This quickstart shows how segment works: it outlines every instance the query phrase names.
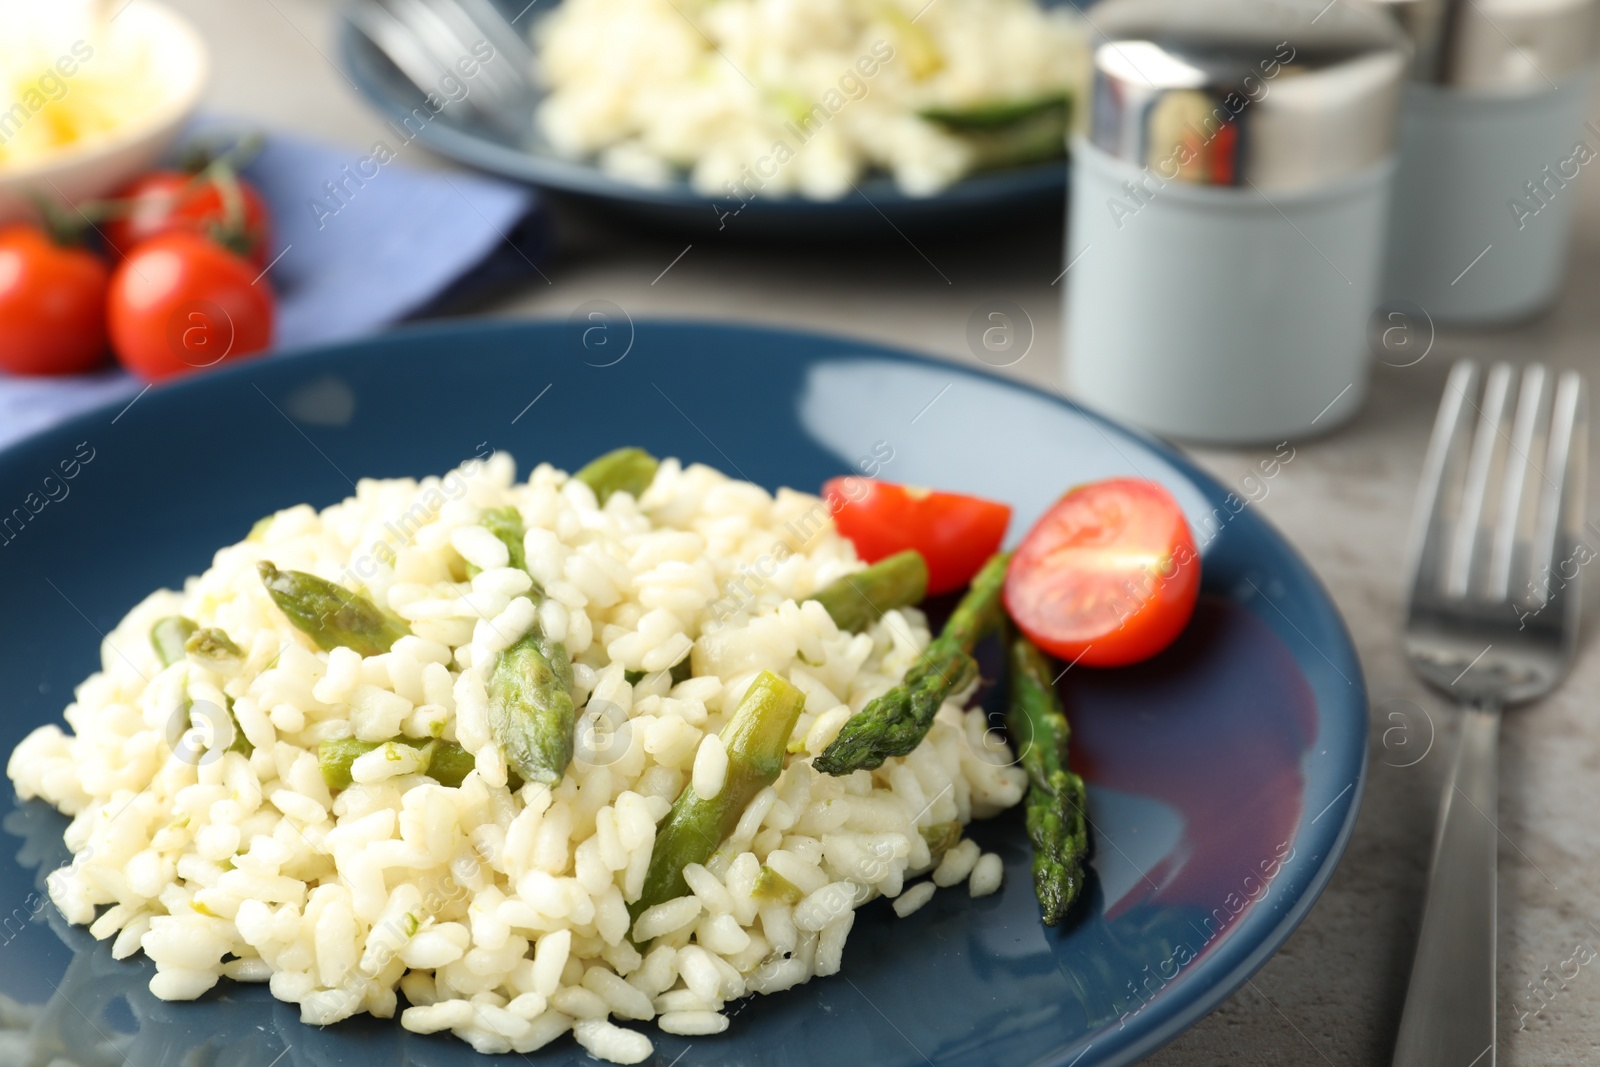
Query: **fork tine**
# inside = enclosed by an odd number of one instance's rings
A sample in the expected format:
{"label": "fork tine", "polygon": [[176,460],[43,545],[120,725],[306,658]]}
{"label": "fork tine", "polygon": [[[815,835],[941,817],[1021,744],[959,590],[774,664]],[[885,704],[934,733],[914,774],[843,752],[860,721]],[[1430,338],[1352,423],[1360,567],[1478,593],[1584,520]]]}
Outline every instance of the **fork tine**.
{"label": "fork tine", "polygon": [[[1510,579],[1519,549],[1530,545],[1535,531],[1541,479],[1545,476],[1537,463],[1536,447],[1545,441],[1549,415],[1549,376],[1543,365],[1535,363],[1524,369],[1511,438],[1505,460],[1505,474],[1498,517],[1490,552],[1487,598],[1491,600],[1508,600],[1510,595]],[[1529,480],[1530,469],[1536,477]]]}
{"label": "fork tine", "polygon": [[[1567,370],[1558,379],[1546,455],[1546,476],[1539,499],[1538,514],[1529,563],[1540,608],[1551,599],[1551,578],[1563,578],[1562,588],[1575,575],[1562,573],[1581,540],[1584,509],[1587,443],[1587,418],[1586,389],[1581,375]],[[1574,583],[1566,610],[1576,611],[1576,587]]]}
{"label": "fork tine", "polygon": [[1440,403],[1424,462],[1416,511],[1412,526],[1414,542],[1411,549],[1413,602],[1417,592],[1435,590],[1439,583],[1454,503],[1452,489],[1464,458],[1471,408],[1470,399],[1477,391],[1479,375],[1478,366],[1470,360],[1461,360],[1452,367]]}
{"label": "fork tine", "polygon": [[1483,522],[1484,506],[1498,461],[1503,454],[1504,434],[1502,427],[1506,419],[1513,371],[1508,363],[1493,364],[1487,377],[1482,406],[1478,410],[1479,418],[1468,464],[1460,511],[1455,522],[1449,555],[1444,576],[1445,595],[1458,598],[1467,596],[1476,562]]}

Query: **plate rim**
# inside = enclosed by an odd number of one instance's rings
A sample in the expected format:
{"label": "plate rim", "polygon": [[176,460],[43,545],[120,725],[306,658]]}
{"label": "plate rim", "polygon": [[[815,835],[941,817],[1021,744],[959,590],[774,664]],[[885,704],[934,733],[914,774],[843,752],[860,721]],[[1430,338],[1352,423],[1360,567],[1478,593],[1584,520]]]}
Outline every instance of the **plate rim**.
{"label": "plate rim", "polygon": [[[1357,736],[1351,745],[1359,754],[1355,775],[1338,829],[1304,842],[1308,824],[1297,824],[1295,846],[1325,843],[1316,867],[1299,895],[1253,944],[1235,946],[1230,938],[1202,963],[1216,972],[1184,999],[1151,1005],[1152,1018],[1138,1031],[1100,1058],[1082,1059],[1099,1040],[1079,1041],[1034,1063],[1033,1067],[1126,1067],[1174,1039],[1227,1000],[1284,945],[1317,903],[1343,858],[1357,822],[1368,779],[1370,728],[1365,674],[1345,619],[1321,578],[1292,542],[1263,514],[1250,515],[1319,598],[1318,609],[1333,625],[1335,669],[1348,675],[1353,691],[1349,698]],[[1226,486],[1169,443],[1028,381],[864,337],[787,326],[690,317],[642,316],[632,320],[635,330],[690,334],[704,331],[797,339],[847,351],[833,353],[848,359],[874,358],[927,366],[1011,387],[1134,440],[1153,451],[1212,500],[1228,493]],[[568,325],[564,319],[543,316],[531,318],[468,318],[409,323],[377,334],[246,359],[167,383],[158,394],[167,403],[183,403],[182,397],[218,388],[218,384],[253,375],[295,375],[339,359],[380,360],[393,345],[445,340],[466,347],[486,336],[554,332]],[[48,449],[127,405],[119,398],[96,406],[0,448],[0,472],[25,460],[32,448]],[[1342,793],[1329,804],[1330,809],[1344,798]]]}

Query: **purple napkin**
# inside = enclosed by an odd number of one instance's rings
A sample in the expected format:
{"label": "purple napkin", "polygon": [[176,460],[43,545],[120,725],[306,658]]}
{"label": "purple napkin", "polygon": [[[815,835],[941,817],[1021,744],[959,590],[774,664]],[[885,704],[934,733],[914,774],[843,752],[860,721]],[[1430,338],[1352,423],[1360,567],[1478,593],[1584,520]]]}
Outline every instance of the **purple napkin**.
{"label": "purple napkin", "polygon": [[[537,194],[530,188],[471,173],[418,170],[407,165],[407,154],[424,151],[389,136],[382,151],[345,148],[274,132],[244,174],[259,189],[274,215],[274,260],[267,275],[278,297],[274,354],[371,333],[397,321],[465,300],[535,271],[547,248],[547,229]],[[35,378],[0,375],[0,448],[95,405],[125,397],[131,401],[144,385],[116,368],[81,376]],[[201,125],[207,133],[226,127],[212,119]]]}

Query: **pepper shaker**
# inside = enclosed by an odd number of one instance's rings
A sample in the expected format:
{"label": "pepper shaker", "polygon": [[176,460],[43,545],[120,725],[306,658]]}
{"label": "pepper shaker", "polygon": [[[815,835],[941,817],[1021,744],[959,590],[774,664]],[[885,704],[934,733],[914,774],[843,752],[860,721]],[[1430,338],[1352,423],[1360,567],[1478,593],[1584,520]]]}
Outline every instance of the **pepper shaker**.
{"label": "pepper shaker", "polygon": [[1085,403],[1157,433],[1202,443],[1270,442],[1330,427],[1356,413],[1365,395],[1370,358],[1365,332],[1380,289],[1399,95],[1411,48],[1395,20],[1364,0],[1338,0],[1325,6],[1293,0],[1105,0],[1085,13],[1095,37],[1086,131],[1074,138],[1066,260],[1066,381]]}
{"label": "pepper shaker", "polygon": [[1573,184],[1587,164],[1600,156],[1600,127],[1584,124],[1595,87],[1595,0],[1390,0],[1391,9],[1416,43],[1416,60],[1402,96],[1399,162],[1393,208],[1393,234],[1384,296],[1414,303],[1434,320],[1465,325],[1507,322],[1535,313],[1555,299],[1564,274],[1577,199]]}

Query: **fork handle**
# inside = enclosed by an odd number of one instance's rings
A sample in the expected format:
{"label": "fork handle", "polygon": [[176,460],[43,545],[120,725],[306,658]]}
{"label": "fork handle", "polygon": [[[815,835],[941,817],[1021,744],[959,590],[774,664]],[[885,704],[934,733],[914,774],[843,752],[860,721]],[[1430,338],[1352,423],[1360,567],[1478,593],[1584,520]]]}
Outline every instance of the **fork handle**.
{"label": "fork handle", "polygon": [[1466,708],[1456,761],[1442,801],[1422,923],[1392,1063],[1396,1067],[1493,1067],[1495,1060],[1495,1003],[1497,815],[1497,748],[1500,713],[1497,705]]}

